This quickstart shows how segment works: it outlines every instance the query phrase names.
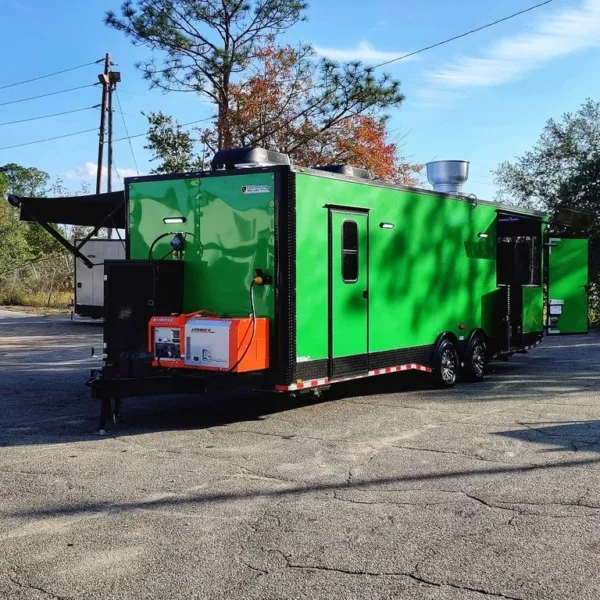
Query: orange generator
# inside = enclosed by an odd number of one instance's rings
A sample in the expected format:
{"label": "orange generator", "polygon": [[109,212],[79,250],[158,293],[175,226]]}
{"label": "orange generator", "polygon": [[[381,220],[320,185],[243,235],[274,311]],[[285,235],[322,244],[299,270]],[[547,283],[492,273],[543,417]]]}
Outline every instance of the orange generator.
{"label": "orange generator", "polygon": [[268,369],[269,365],[269,318],[221,318],[215,315],[206,316],[205,312],[165,317],[153,317],[149,324],[149,350],[153,356],[153,366],[161,367],[233,372],[240,373]]}

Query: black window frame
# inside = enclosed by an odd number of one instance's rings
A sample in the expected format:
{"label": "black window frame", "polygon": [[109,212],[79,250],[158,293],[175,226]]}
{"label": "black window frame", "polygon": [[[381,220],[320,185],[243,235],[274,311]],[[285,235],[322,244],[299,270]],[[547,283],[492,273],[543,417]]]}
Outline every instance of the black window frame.
{"label": "black window frame", "polygon": [[[360,233],[358,220],[348,218],[343,220],[341,226],[341,275],[343,283],[348,284],[353,284],[358,282],[360,274],[359,255],[359,239]],[[347,222],[349,224],[353,224],[355,232],[355,247],[346,247],[352,244],[347,244],[346,227]],[[346,277],[349,273],[346,272],[346,257],[354,257],[353,263],[355,264],[355,278]]]}

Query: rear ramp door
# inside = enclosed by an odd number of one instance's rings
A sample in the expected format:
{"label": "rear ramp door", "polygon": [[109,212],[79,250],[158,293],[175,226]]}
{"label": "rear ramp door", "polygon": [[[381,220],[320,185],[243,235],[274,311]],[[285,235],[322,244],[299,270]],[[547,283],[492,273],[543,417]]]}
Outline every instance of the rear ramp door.
{"label": "rear ramp door", "polygon": [[547,321],[549,334],[572,334],[588,332],[588,239],[578,238],[549,238],[548,296],[548,308]]}

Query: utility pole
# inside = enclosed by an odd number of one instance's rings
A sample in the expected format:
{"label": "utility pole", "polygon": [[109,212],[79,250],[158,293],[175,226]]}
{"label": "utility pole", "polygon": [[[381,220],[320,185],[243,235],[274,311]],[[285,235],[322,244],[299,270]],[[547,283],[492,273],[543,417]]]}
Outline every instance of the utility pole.
{"label": "utility pole", "polygon": [[[108,149],[107,172],[107,191],[108,193],[112,192],[112,181],[113,159],[113,104],[112,100],[114,87],[115,85],[110,80],[108,90]],[[110,72],[109,77],[113,74]]]}
{"label": "utility pole", "polygon": [[104,72],[98,76],[102,89],[101,113],[100,120],[99,141],[97,167],[96,194],[100,194],[101,190],[103,159],[105,135],[106,123],[107,101],[109,81],[109,76],[111,63],[110,54],[106,52],[104,66]]}
{"label": "utility pole", "polygon": [[[97,77],[102,85],[102,96],[97,171],[96,190],[97,195],[101,193],[102,182],[103,160],[105,138],[106,122],[106,117],[108,112],[108,138],[107,193],[112,191],[113,149],[113,107],[112,96],[117,84],[121,79],[120,72],[112,71],[111,68],[114,64],[111,60],[110,54],[106,53],[105,57],[104,72]],[[107,238],[111,240],[112,232],[112,228],[107,228]]]}
{"label": "utility pole", "polygon": [[[116,71],[110,71],[109,75],[108,100],[108,162],[107,185],[107,191],[112,192],[113,150],[113,93],[116,89],[117,83],[121,82],[121,73]],[[114,67],[114,62],[110,64]]]}

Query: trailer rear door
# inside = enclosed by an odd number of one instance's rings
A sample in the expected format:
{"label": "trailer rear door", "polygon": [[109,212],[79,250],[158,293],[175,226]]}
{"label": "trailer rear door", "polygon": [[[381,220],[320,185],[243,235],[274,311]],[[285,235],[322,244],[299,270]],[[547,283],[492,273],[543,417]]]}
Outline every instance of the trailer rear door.
{"label": "trailer rear door", "polygon": [[549,334],[571,334],[588,332],[588,240],[581,238],[549,238],[548,297],[548,307],[547,321]]}

